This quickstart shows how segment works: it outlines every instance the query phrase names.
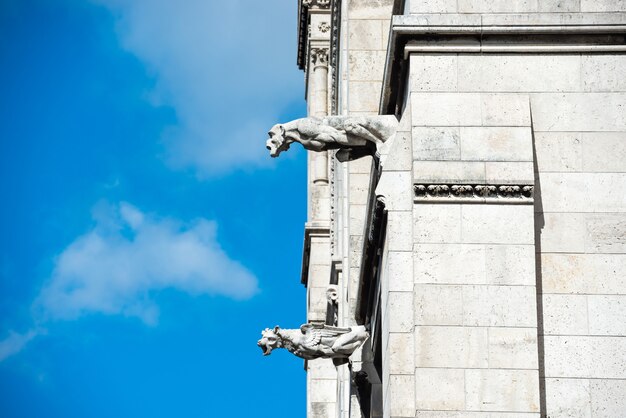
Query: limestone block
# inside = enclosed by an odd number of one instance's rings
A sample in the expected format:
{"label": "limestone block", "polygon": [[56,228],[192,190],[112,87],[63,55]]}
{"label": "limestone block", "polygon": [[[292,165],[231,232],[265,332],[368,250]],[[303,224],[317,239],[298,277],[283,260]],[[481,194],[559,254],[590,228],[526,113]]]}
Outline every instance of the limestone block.
{"label": "limestone block", "polygon": [[437,183],[456,183],[454,182],[483,184],[485,181],[485,164],[481,162],[455,161],[414,161],[413,166],[413,170],[414,182],[419,183],[423,182],[426,183],[430,182]]}
{"label": "limestone block", "polygon": [[442,127],[438,128],[418,127],[414,127],[412,131],[413,145],[413,160],[460,160],[461,155],[460,138],[460,127]]}
{"label": "limestone block", "polygon": [[415,370],[414,341],[414,335],[411,333],[389,333],[388,347],[387,352],[389,356],[388,364],[390,374],[414,374]]}
{"label": "limestone block", "polygon": [[392,375],[389,376],[389,385],[388,392],[391,416],[396,417],[414,417],[415,411],[415,375]]}
{"label": "limestone block", "polygon": [[596,378],[601,379],[626,379],[626,338],[620,337],[610,337],[560,336],[545,336],[544,340],[545,362],[545,369],[546,377]]}
{"label": "limestone block", "polygon": [[541,193],[541,201],[544,211],[549,212],[626,212],[626,173],[539,173],[539,182]]}
{"label": "limestone block", "polygon": [[538,12],[576,12],[580,11],[580,0],[539,0],[538,7]]}
{"label": "limestone block", "polygon": [[348,98],[348,104],[350,111],[378,112],[379,101],[380,97],[380,82],[355,82],[350,82],[350,94]]}
{"label": "limestone block", "polygon": [[584,237],[585,251],[595,253],[626,253],[626,213],[618,214],[604,213],[602,214],[585,214],[585,226]]}
{"label": "limestone block", "polygon": [[626,410],[626,380],[611,380],[599,379],[590,381],[589,385],[591,393],[591,405],[592,413],[594,418],[608,418],[625,416]]}
{"label": "limestone block", "polygon": [[527,13],[536,12],[538,9],[538,0],[458,0],[458,13]]}
{"label": "limestone block", "polygon": [[[611,296],[603,295],[587,295],[588,302],[589,318],[589,335],[603,335],[626,336],[626,295]],[[622,293],[626,293],[626,288],[624,288]]]}
{"label": "limestone block", "polygon": [[493,245],[471,244],[415,244],[414,249],[414,277],[415,283],[424,284],[481,284],[504,285],[535,285],[535,254],[533,245]]}
{"label": "limestone block", "polygon": [[415,418],[540,418],[540,413],[517,413],[495,412],[473,412],[465,411],[461,412],[447,411],[417,411]]}
{"label": "limestone block", "polygon": [[412,252],[408,251],[398,252],[400,251],[389,251],[387,257],[387,277],[388,287],[390,291],[402,291],[413,292],[413,263]]}
{"label": "limestone block", "polygon": [[362,205],[367,204],[368,200],[370,180],[370,174],[350,174],[349,179],[349,184],[350,194],[349,199],[351,204],[360,204]]}
{"label": "limestone block", "polygon": [[[410,172],[412,168],[412,148],[411,143],[412,141],[410,132],[398,132],[395,137],[384,163],[384,167],[385,171],[406,171]],[[410,120],[410,117],[406,118]]]}
{"label": "limestone block", "polygon": [[531,95],[531,101],[533,113],[533,122],[535,131],[568,131],[572,132],[589,131],[626,131],[626,93],[545,93]]}
{"label": "limestone block", "polygon": [[468,243],[518,244],[534,244],[534,216],[533,207],[529,205],[466,205],[461,207],[461,231],[462,241]]}
{"label": "limestone block", "polygon": [[551,25],[555,26],[568,25],[604,25],[623,24],[625,15],[624,13],[517,13],[503,14],[496,13],[492,14],[484,14],[481,16],[482,24],[486,26],[497,25],[512,25],[516,26],[533,25]]}
{"label": "limestone block", "polygon": [[[308,286],[308,314],[307,318],[310,320],[325,320],[326,316],[327,304],[327,300],[326,293],[327,287],[312,287]],[[328,285],[328,278],[326,282]]]}
{"label": "limestone block", "polygon": [[622,0],[581,0],[581,12],[613,12],[626,11],[626,3]]}
{"label": "limestone block", "polygon": [[416,399],[415,405],[418,410],[465,410],[465,379],[464,370],[458,369],[418,368],[415,373],[416,389],[415,393]]}
{"label": "limestone block", "polygon": [[383,76],[386,55],[385,51],[380,50],[374,51],[364,51],[357,50],[349,52],[348,61],[349,81],[378,81],[382,80]]}
{"label": "limestone block", "polygon": [[467,410],[473,410],[523,412],[539,412],[539,382],[538,371],[524,370],[486,370],[474,369],[465,371],[466,395]]}
{"label": "limestone block", "polygon": [[486,278],[485,283],[492,284],[515,285],[535,285],[536,281],[535,272],[535,249],[534,245],[487,245],[485,253]]}
{"label": "limestone block", "polygon": [[364,230],[364,226],[365,218],[367,210],[365,205],[351,204],[349,208],[349,231],[350,235],[362,235]]}
{"label": "limestone block", "polygon": [[577,213],[537,213],[535,222],[539,230],[539,235],[541,246],[541,251],[545,253],[557,252],[562,253],[568,253],[585,252],[586,231],[585,226],[585,214]]}
{"label": "limestone block", "polygon": [[[458,59],[459,68],[458,77],[458,83],[459,91],[506,92],[533,92],[556,91],[581,91],[580,55],[550,55],[522,54],[504,55],[500,54],[486,55],[471,54],[473,55],[460,55]],[[516,1],[504,0],[497,0],[512,4]],[[458,0],[471,2],[477,4],[476,0]],[[493,0],[482,0],[488,2]]]}
{"label": "limestone block", "polygon": [[350,20],[348,27],[348,39],[350,50],[383,50],[382,37],[382,20]]}
{"label": "limestone block", "polygon": [[479,94],[471,93],[418,93],[414,92],[411,94],[412,110],[412,122],[414,126],[433,126],[437,127],[446,126],[481,126],[482,122],[481,113],[481,98]]}
{"label": "limestone block", "polygon": [[309,264],[309,286],[314,287],[324,287],[328,284],[330,277],[330,264]]}
{"label": "limestone block", "polygon": [[488,368],[488,341],[488,328],[470,327],[419,326],[415,330],[415,361],[418,368],[424,367],[461,368]]}
{"label": "limestone block", "polygon": [[336,418],[336,407],[335,403],[319,402],[315,402],[310,405],[310,411],[307,416],[310,418]]}
{"label": "limestone block", "polygon": [[350,0],[348,3],[348,11],[350,19],[390,19],[393,4],[393,0]]}
{"label": "limestone block", "polygon": [[337,379],[337,372],[335,367],[331,359],[321,359],[307,360],[307,374],[314,377],[316,379]]}
{"label": "limestone block", "polygon": [[572,295],[542,294],[543,322],[543,331],[545,335],[587,335],[589,330],[588,324],[587,305],[587,296],[581,295]]}
{"label": "limestone block", "polygon": [[408,0],[409,6],[409,13],[415,14],[428,13],[455,13],[457,10],[457,4],[456,0]]}
{"label": "limestone block", "polygon": [[536,370],[538,366],[537,339],[537,328],[489,328],[488,349],[488,358],[489,368],[506,369],[531,369]]}
{"label": "limestone block", "polygon": [[461,239],[461,205],[457,204],[420,204],[414,206],[413,215],[414,219],[413,236],[415,243],[458,243]]}
{"label": "limestone block", "polygon": [[[453,54],[411,54],[410,59],[410,91],[414,92],[425,91],[448,92],[457,91],[457,55]],[[432,4],[433,2],[427,2]]]}
{"label": "limestone block", "polygon": [[416,244],[414,248],[414,275],[415,283],[424,284],[486,284],[486,258],[484,245],[458,244]]}
{"label": "limestone block", "polygon": [[494,94],[484,93],[481,96],[481,109],[483,126],[531,126],[530,113],[530,97],[526,94],[516,94],[498,93]]}
{"label": "limestone block", "polygon": [[376,188],[376,194],[384,196],[387,210],[392,211],[409,211],[412,209],[413,201],[412,176],[410,171],[394,171],[383,173]]}
{"label": "limestone block", "polygon": [[598,132],[594,133],[587,133],[583,134],[582,153],[582,171],[589,172],[626,172],[626,132],[612,133],[605,133]]}
{"label": "limestone block", "polygon": [[537,165],[540,172],[571,172],[582,171],[583,165],[583,147],[582,134],[574,132],[535,132],[535,145]]}
{"label": "limestone block", "polygon": [[461,143],[461,155],[463,160],[486,161],[533,161],[533,155],[531,129],[527,127],[463,127],[460,129]]}
{"label": "limestone block", "polygon": [[412,220],[412,211],[395,211],[389,214],[387,228],[387,239],[386,246],[389,251],[411,251],[413,243],[412,230],[411,226]]}
{"label": "limestone block", "polygon": [[626,91],[626,56],[622,55],[582,55],[582,65],[583,87],[584,91],[597,92],[608,91],[606,92]]}
{"label": "limestone block", "polygon": [[372,157],[368,156],[362,158],[344,163],[344,164],[348,164],[349,170],[348,168],[350,174],[370,174],[372,161]]}
{"label": "limestone block", "polygon": [[534,184],[534,166],[532,162],[501,162],[491,161],[485,163],[486,181],[487,184],[513,184],[517,185],[524,184]]}
{"label": "limestone block", "polygon": [[415,296],[415,325],[463,325],[463,290],[462,286],[416,284],[414,288]]}
{"label": "limestone block", "polygon": [[330,265],[330,244],[328,238],[312,238],[311,241],[309,261],[309,265]]}
{"label": "limestone block", "polygon": [[414,325],[413,298],[413,292],[389,292],[387,310],[382,313],[390,318],[389,327],[389,332],[396,332],[400,333],[405,332],[412,332]]}
{"label": "limestone block", "polygon": [[557,418],[591,418],[589,379],[581,379],[549,378],[545,379],[546,401],[546,408],[547,416]]}
{"label": "limestone block", "polygon": [[336,379],[309,379],[308,384],[308,390],[309,400],[311,403],[322,402],[336,402],[337,398],[337,383]]}
{"label": "limestone block", "polygon": [[464,324],[470,326],[523,327],[533,328],[537,326],[536,313],[536,295],[534,286],[463,286],[463,306]]}
{"label": "limestone block", "polygon": [[626,269],[626,255],[620,254],[541,254],[541,273],[544,293],[593,294],[626,294],[626,275],[623,274]]}

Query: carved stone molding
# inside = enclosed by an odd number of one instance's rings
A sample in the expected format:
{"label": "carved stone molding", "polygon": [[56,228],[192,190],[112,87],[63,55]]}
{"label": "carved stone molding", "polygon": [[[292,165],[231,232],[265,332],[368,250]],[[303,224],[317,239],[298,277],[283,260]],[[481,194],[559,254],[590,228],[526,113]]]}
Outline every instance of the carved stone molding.
{"label": "carved stone molding", "polygon": [[423,201],[444,200],[459,199],[467,201],[510,201],[527,202],[532,203],[534,195],[534,186],[530,185],[512,185],[460,184],[414,184],[415,201]]}
{"label": "carved stone molding", "polygon": [[331,0],[302,0],[302,5],[310,9],[328,9],[330,8]]}
{"label": "carved stone molding", "polygon": [[329,50],[328,48],[311,48],[310,53],[311,61],[314,66],[328,66]]}

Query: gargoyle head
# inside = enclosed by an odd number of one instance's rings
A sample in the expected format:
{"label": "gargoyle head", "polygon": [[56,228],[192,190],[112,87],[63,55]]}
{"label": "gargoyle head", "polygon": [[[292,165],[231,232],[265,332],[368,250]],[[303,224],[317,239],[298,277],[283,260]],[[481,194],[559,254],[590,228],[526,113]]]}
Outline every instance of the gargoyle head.
{"label": "gargoyle head", "polygon": [[278,332],[280,328],[277,326],[273,329],[267,328],[262,331],[262,339],[258,340],[257,344],[262,350],[264,356],[270,355],[273,349],[282,347],[282,342]]}
{"label": "gargoyle head", "polygon": [[272,127],[268,133],[269,138],[266,142],[266,147],[270,152],[270,157],[278,157],[281,152],[289,149],[289,145],[290,143],[285,136],[285,130],[283,124],[277,124]]}

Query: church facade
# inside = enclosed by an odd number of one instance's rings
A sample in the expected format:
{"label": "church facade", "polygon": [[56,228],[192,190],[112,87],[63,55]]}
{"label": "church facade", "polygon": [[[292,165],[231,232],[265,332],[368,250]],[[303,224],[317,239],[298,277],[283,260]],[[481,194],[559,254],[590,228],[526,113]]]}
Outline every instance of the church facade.
{"label": "church facade", "polygon": [[[434,418],[626,417],[626,0],[299,0],[298,64],[305,76],[309,120],[278,125],[267,146],[276,154],[296,141],[308,148],[308,220],[305,226],[301,281],[307,288],[307,325],[299,332],[316,340],[317,348],[288,349],[306,359],[308,418],[407,417]],[[269,331],[267,345],[280,337]]]}

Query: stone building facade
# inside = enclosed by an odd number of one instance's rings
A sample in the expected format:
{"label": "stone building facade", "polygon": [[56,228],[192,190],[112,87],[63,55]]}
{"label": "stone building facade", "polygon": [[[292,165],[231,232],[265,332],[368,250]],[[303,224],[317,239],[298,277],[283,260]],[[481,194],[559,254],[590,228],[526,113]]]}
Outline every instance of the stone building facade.
{"label": "stone building facade", "polygon": [[309,152],[308,219],[304,232],[302,283],[306,286],[308,322],[341,326],[365,325],[371,337],[343,365],[328,359],[306,360],[308,417],[414,417],[427,418],[626,417],[626,0],[300,0],[298,64],[304,72],[309,115],[322,118],[328,115],[356,116],[393,115],[398,119],[396,134],[378,154],[339,163],[334,151]]}

